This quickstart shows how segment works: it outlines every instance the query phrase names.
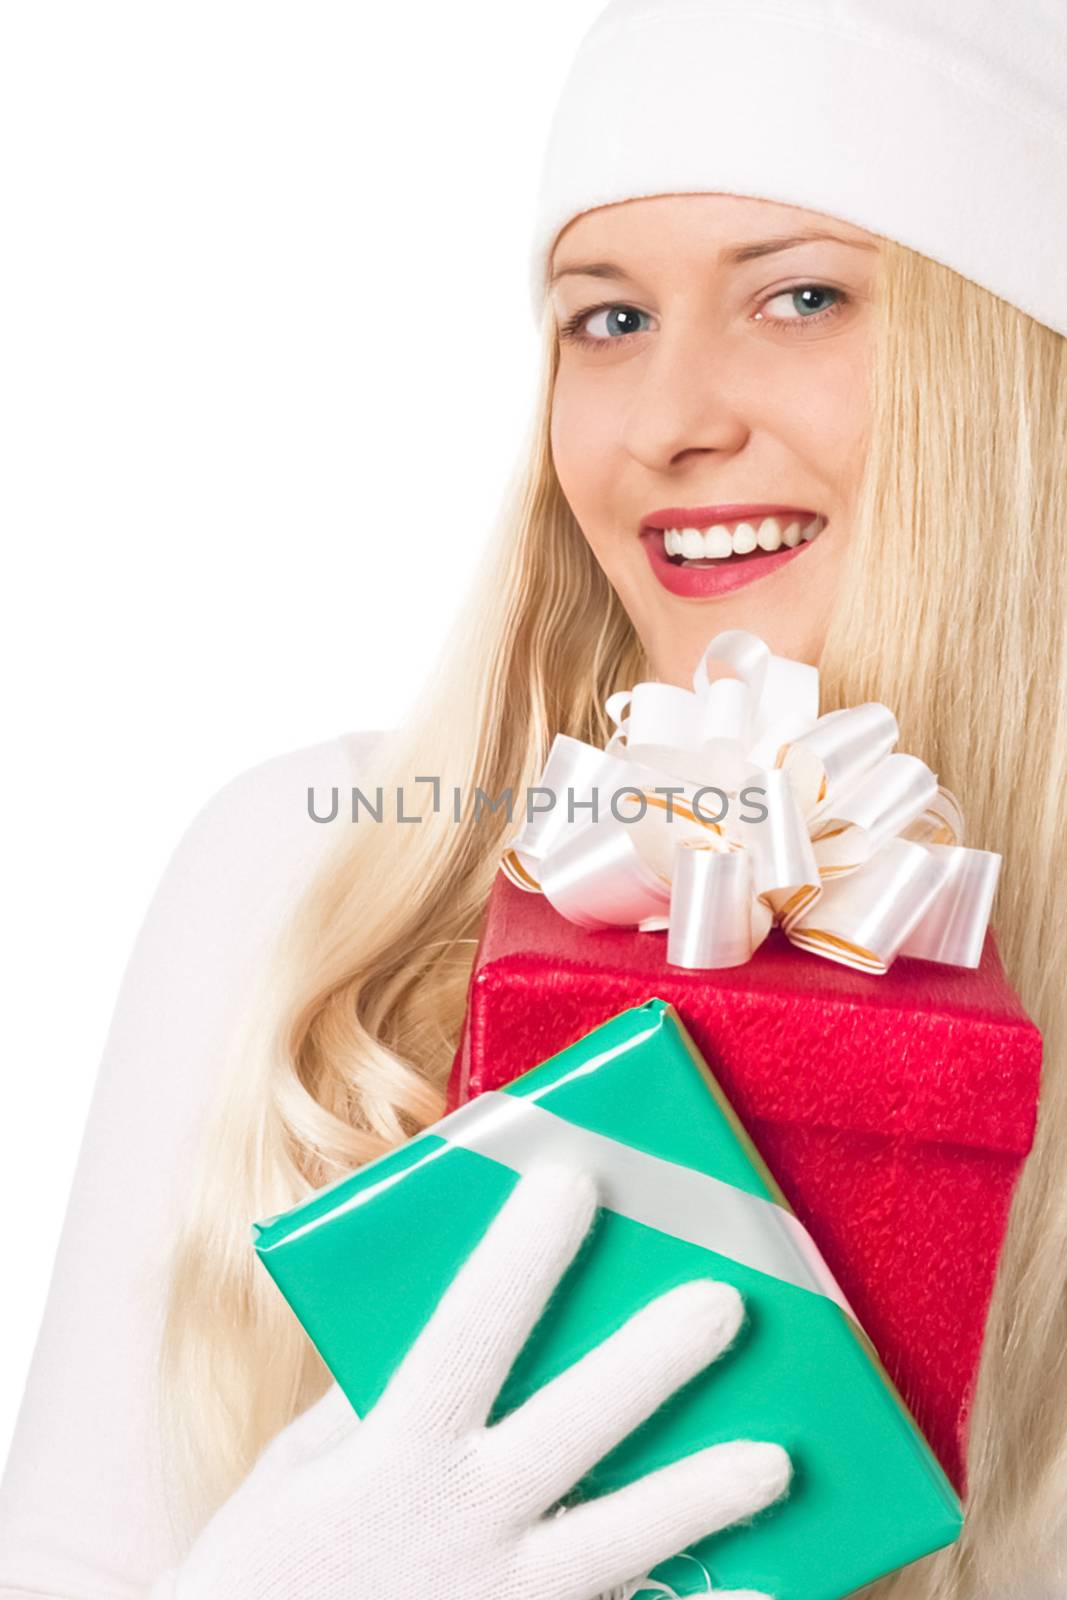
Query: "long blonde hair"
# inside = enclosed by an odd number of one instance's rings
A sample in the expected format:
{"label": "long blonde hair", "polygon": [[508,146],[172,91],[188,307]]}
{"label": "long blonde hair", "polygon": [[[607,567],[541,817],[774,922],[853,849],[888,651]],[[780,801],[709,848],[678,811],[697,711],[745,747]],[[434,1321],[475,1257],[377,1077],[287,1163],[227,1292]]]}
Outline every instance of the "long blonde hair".
{"label": "long blonde hair", "polygon": [[[873,1585],[867,1593],[907,1600],[1010,1596],[1016,1573],[1053,1570],[1054,1530],[1067,1490],[1067,995],[1059,969],[1066,942],[1067,570],[1059,540],[1067,536],[1067,340],[948,269],[886,240],[880,252],[872,424],[858,514],[820,665],[824,709],[878,699],[897,711],[903,748],[920,755],[964,801],[969,842],[1005,856],[994,921],[1006,968],[1046,1039],[1038,1137],[1018,1185],[989,1317],[968,1437],[968,1521],[959,1543]],[[186,1539],[240,1481],[268,1440],[326,1389],[330,1376],[253,1255],[248,1226],[391,1148],[442,1115],[478,925],[508,827],[503,811],[456,825],[446,807],[417,827],[363,824],[340,829],[335,853],[282,932],[204,1135],[199,1168],[170,1266],[163,1350],[160,1424],[175,1477],[175,1512]],[[608,736],[604,698],[650,672],[640,641],[565,502],[552,467],[548,422],[558,354],[554,326],[546,310],[541,385],[527,446],[479,584],[457,622],[422,712],[375,748],[363,784],[398,785],[432,771],[465,796],[533,785],[558,730],[602,745]]]}

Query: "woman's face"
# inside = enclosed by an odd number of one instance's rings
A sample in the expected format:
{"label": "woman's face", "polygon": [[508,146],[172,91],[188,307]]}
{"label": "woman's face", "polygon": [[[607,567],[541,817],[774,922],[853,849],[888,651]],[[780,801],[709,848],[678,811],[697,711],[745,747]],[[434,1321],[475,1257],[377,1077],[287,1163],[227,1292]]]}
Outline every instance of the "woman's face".
{"label": "woman's face", "polygon": [[606,206],[580,215],[561,233],[554,250],[552,300],[561,338],[551,420],[552,452],[561,487],[600,565],[635,625],[658,678],[686,686],[707,640],[720,630],[740,627],[759,633],[775,652],[817,664],[852,520],[868,415],[868,376],[877,239],[857,227],[796,207],[727,194],[663,195]]}

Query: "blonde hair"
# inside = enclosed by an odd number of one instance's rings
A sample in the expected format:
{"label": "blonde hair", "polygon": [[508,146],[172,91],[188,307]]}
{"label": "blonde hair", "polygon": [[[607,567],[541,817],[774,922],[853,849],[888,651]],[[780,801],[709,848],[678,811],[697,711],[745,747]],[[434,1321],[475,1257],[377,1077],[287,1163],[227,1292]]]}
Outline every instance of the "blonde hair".
{"label": "blonde hair", "polygon": [[[858,514],[820,665],[824,709],[881,699],[898,713],[902,748],[919,754],[964,801],[969,842],[1005,855],[994,924],[1007,970],[1046,1038],[1038,1137],[1018,1185],[990,1313],[970,1425],[968,1522],[959,1542],[865,1591],[899,1600],[966,1600],[990,1590],[1007,1598],[1018,1570],[1055,1572],[1053,1535],[1067,1488],[1067,1184],[1067,1005],[1057,969],[1067,937],[1064,783],[1067,776],[1067,573],[1058,539],[1067,533],[1067,340],[944,267],[888,241],[880,252],[872,423]],[[269,1439],[327,1388],[330,1376],[251,1252],[249,1226],[396,1145],[441,1115],[480,918],[508,828],[503,812],[456,826],[446,808],[419,827],[352,827],[280,936],[204,1136],[198,1172],[170,1266],[162,1367],[160,1426],[175,1479],[175,1513],[186,1539],[240,1481]],[[548,419],[558,356],[554,325],[545,311],[541,386],[523,466],[514,480],[482,579],[454,628],[434,692],[419,715],[375,749],[363,783],[406,784],[431,771],[467,796],[534,784],[556,731],[603,745],[610,732],[603,700],[650,672],[638,637],[563,498],[551,461]]]}

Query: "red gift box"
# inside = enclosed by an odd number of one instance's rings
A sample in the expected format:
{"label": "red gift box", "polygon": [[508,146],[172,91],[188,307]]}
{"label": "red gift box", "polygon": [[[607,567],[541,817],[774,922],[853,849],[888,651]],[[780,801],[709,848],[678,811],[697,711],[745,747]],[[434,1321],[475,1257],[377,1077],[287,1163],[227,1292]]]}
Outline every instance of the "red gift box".
{"label": "red gift box", "polygon": [[489,899],[471,977],[466,1018],[449,1080],[448,1109],[511,1080],[623,1009],[655,996],[673,1003],[800,1219],[811,1232],[899,1390],[956,1487],[963,1493],[965,1426],[1011,1195],[1035,1132],[1042,1039],[1007,981],[990,931],[979,968],[972,970],[900,956],[885,975],[866,974],[797,949],[775,928],[746,965],[698,972],[666,964],[666,933],[618,929],[588,932],[562,917],[542,895],[522,892],[499,873]]}

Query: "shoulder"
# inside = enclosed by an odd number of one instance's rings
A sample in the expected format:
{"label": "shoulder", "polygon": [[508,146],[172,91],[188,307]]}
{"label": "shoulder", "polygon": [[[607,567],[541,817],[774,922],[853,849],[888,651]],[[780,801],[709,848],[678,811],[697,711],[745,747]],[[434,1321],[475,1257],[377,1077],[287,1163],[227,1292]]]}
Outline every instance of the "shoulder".
{"label": "shoulder", "polygon": [[160,1140],[173,1152],[191,1132],[220,1075],[235,1028],[255,999],[267,957],[303,890],[326,863],[340,834],[337,828],[314,823],[308,813],[307,786],[365,784],[376,765],[375,750],[389,738],[387,732],[345,735],[278,755],[237,774],[204,802],[175,845],[146,909],[123,974],[98,1075],[93,1123],[104,1150],[116,1125],[133,1134],[142,1166],[169,1165]]}
{"label": "shoulder", "polygon": [[297,897],[325,863],[340,836],[337,828],[312,820],[307,790],[315,789],[317,809],[328,814],[330,787],[341,789],[340,818],[345,816],[345,797],[352,787],[370,784],[389,731],[355,732],[278,755],[237,774],[204,802],[178,840],[148,905],[127,965],[109,1037],[109,1054],[142,1054],[149,1029],[157,1056],[166,1052],[164,1041],[181,1042],[187,1085],[192,1061],[203,1064],[206,1081],[213,1077],[222,1040],[259,965]]}
{"label": "shoulder", "polygon": [[352,787],[369,783],[377,752],[388,737],[386,730],[350,733],[280,754],[239,773],[204,801],[177,842],[162,881],[174,896],[202,896],[207,888],[209,901],[238,905],[246,898],[269,897],[275,887],[282,892],[295,886],[327,853],[336,831],[319,818],[330,817],[332,789],[339,790],[339,815],[344,817],[344,796]]}
{"label": "shoulder", "polygon": [[[331,791],[369,782],[376,752],[389,735],[384,731],[350,733],[283,753],[242,771],[213,793],[195,814],[176,847],[176,854],[219,854],[220,865],[233,861],[234,854],[253,858],[261,849],[273,854],[279,845],[288,843],[298,856],[304,850],[314,851],[326,828],[311,814],[328,815]],[[309,804],[309,791],[315,799]]]}

